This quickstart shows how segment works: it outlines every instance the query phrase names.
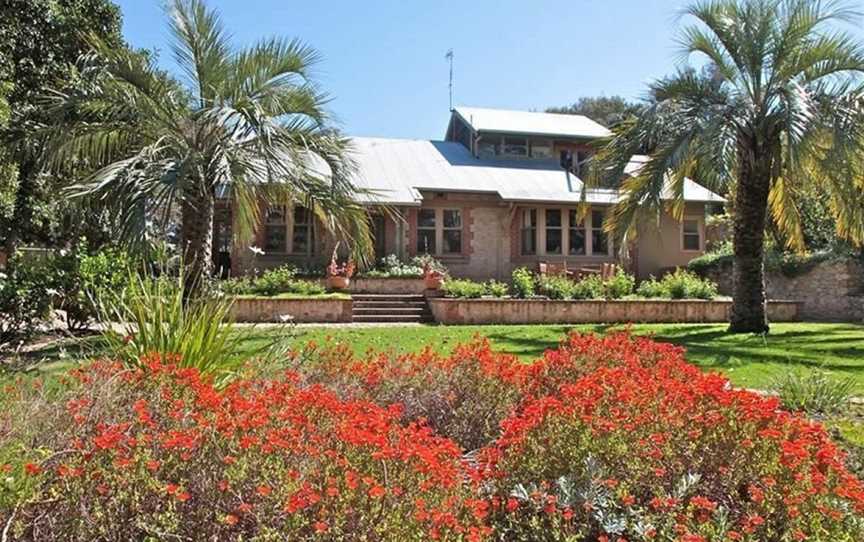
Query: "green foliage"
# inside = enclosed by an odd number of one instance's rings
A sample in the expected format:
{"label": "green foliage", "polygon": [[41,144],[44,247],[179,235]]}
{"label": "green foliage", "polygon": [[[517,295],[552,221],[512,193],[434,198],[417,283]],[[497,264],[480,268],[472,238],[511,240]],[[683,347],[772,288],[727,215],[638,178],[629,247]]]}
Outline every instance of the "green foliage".
{"label": "green foliage", "polygon": [[424,266],[428,265],[431,270],[443,273],[446,273],[446,268],[437,260],[433,257],[428,255],[417,256],[413,258],[408,262],[404,262],[396,254],[391,254],[381,259],[378,263],[375,268],[362,272],[359,276],[373,278],[421,278],[424,274]]}
{"label": "green foliage", "polygon": [[512,283],[515,296],[519,298],[529,298],[535,296],[536,292],[536,282],[533,273],[528,269],[524,267],[518,267],[512,273]]}
{"label": "green foliage", "polygon": [[130,272],[126,289],[113,295],[106,292],[100,299],[99,309],[101,322],[106,328],[105,337],[112,356],[136,367],[144,356],[155,353],[175,358],[179,366],[195,368],[203,373],[225,378],[243,362],[242,343],[249,337],[249,331],[242,331],[234,326],[230,316],[231,299],[225,297],[209,296],[205,294],[188,299],[184,296],[183,275],[158,277]]}
{"label": "green foliage", "polygon": [[[858,252],[838,242],[830,249],[804,253],[789,252],[771,244],[764,253],[765,271],[770,272],[776,272],[788,277],[799,276],[806,273],[821,262],[836,260],[857,256]],[[711,272],[724,272],[731,269],[734,260],[732,244],[728,242],[722,244],[715,249],[691,260],[688,264],[688,269],[702,275]]]}
{"label": "green foliage", "polygon": [[856,380],[852,377],[838,378],[823,370],[805,372],[799,371],[788,372],[775,379],[771,385],[771,390],[778,395],[784,407],[793,411],[803,411],[808,413],[831,414],[844,410],[856,390]]}
{"label": "green foliage", "polygon": [[469,299],[482,297],[487,291],[486,285],[471,280],[463,279],[447,279],[442,283],[441,290],[445,297],[452,298],[464,298]]}
{"label": "green foliage", "polygon": [[41,324],[45,324],[50,316],[52,307],[51,296],[52,269],[44,260],[22,261],[18,254],[11,260],[8,272],[0,272],[0,348],[11,341],[25,338],[33,334]]}
{"label": "green foliage", "polygon": [[619,299],[633,294],[635,286],[635,277],[619,268],[614,275],[603,282],[603,297],[610,299]]}
{"label": "green foliage", "polygon": [[317,282],[296,278],[296,270],[291,266],[286,265],[266,271],[258,277],[240,277],[224,280],[219,283],[219,290],[227,295],[244,295],[277,296],[281,294],[293,294],[311,296],[325,295],[326,291],[324,286]]}
{"label": "green foliage", "polygon": [[538,293],[551,299],[562,300],[573,299],[577,292],[577,288],[576,283],[567,277],[552,275],[542,275],[537,279]]}
{"label": "green foliage", "polygon": [[649,298],[682,299],[701,299],[710,300],[716,297],[718,293],[716,284],[684,269],[678,268],[675,272],[667,274],[658,280],[653,277],[641,283],[637,291],[638,296]]}
{"label": "green foliage", "polygon": [[494,297],[498,298],[502,298],[507,296],[509,292],[509,288],[507,284],[492,279],[485,283],[485,294]]}

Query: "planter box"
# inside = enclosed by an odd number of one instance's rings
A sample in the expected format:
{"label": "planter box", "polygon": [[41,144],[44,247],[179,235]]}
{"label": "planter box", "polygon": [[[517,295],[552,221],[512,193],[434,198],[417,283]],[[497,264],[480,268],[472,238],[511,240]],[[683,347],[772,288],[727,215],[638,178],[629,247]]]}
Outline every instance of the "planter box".
{"label": "planter box", "polygon": [[[715,323],[728,322],[732,304],[731,300],[706,301],[702,300],[592,300],[580,301],[489,299],[458,299],[430,298],[428,302],[436,322],[444,324],[562,324],[595,323]],[[799,319],[801,303],[794,301],[771,301],[768,306],[769,320],[774,321],[795,321]]]}
{"label": "planter box", "polygon": [[354,277],[350,286],[350,292],[355,293],[380,294],[422,294],[426,289],[424,278],[376,278]]}
{"label": "planter box", "polygon": [[283,316],[289,315],[293,317],[293,322],[302,323],[327,323],[352,322],[352,299],[326,298],[311,298],[301,299],[270,297],[241,297],[235,299],[231,308],[232,317],[238,322],[283,322]]}

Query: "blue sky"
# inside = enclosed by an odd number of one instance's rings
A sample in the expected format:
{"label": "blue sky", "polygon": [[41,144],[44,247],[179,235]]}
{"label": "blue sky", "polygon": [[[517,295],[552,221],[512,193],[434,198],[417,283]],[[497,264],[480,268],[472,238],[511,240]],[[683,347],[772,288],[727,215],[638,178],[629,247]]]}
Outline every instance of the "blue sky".
{"label": "blue sky", "polygon": [[[307,1],[283,0],[210,0],[210,5],[218,8],[238,45],[249,44],[262,37],[276,35],[298,37],[319,50],[324,57],[316,78],[334,98],[330,106],[344,131],[352,135],[441,139],[448,119],[448,67],[444,55],[449,48],[455,51],[455,104],[520,109],[538,109],[571,103],[581,96],[618,94],[635,99],[643,94],[646,82],[672,71],[679,56],[674,44],[676,14],[684,0],[472,0],[468,1],[422,0]],[[170,70],[172,65],[162,0],[117,0],[124,14],[124,35],[133,46],[161,50],[160,62]]]}

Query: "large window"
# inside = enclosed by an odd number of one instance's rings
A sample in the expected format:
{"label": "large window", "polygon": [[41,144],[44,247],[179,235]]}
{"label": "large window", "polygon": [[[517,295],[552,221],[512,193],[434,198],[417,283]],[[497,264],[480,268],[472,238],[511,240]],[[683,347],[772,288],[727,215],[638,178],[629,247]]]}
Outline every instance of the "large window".
{"label": "large window", "polygon": [[604,211],[598,210],[592,210],[591,217],[591,233],[592,249],[591,251],[593,255],[605,255],[609,253],[609,248],[608,237],[606,233],[603,229],[603,224],[605,219],[605,215]]}
{"label": "large window", "polygon": [[552,146],[550,141],[546,140],[530,140],[530,154],[532,158],[541,159],[547,159],[552,157]]}
{"label": "large window", "polygon": [[272,252],[283,253],[287,251],[287,228],[286,211],[284,206],[270,206],[267,210],[264,222],[264,237],[263,248],[265,252]]}
{"label": "large window", "polygon": [[568,254],[576,256],[587,254],[585,225],[584,221],[579,219],[578,212],[574,210],[570,210],[568,214],[569,233],[568,246]]}
{"label": "large window", "polygon": [[521,233],[521,253],[524,255],[536,255],[537,251],[537,209],[522,209]]}
{"label": "large window", "polygon": [[417,252],[427,254],[436,254],[436,213],[435,209],[420,209],[418,213],[417,232]]}
{"label": "large window", "polygon": [[562,211],[559,209],[546,209],[545,214],[546,225],[545,232],[546,236],[545,249],[546,254],[556,255],[562,253],[563,242]]}
{"label": "large window", "polygon": [[461,254],[462,250],[462,219],[461,210],[443,209],[442,254]]}
{"label": "large window", "polygon": [[312,255],[314,245],[312,213],[306,208],[301,206],[294,206],[292,213],[292,220],[288,221],[289,211],[285,206],[269,206],[264,217],[264,233],[263,248],[265,252]]}
{"label": "large window", "polygon": [[685,251],[700,251],[702,246],[700,224],[697,219],[684,219],[682,223],[682,249]]}

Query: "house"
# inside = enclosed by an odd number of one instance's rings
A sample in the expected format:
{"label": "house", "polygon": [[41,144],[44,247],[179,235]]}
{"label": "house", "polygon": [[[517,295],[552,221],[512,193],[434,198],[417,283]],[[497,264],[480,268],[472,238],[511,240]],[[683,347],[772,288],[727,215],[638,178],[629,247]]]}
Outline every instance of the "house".
{"label": "house", "polygon": [[[579,171],[592,152],[590,143],[610,134],[606,128],[584,116],[462,107],[454,108],[443,141],[354,137],[354,157],[358,165],[356,184],[372,193],[363,197],[373,220],[376,257],[393,254],[406,258],[426,252],[443,261],[455,277],[507,280],[514,268],[521,266],[536,268],[539,262],[560,263],[576,268],[618,261],[620,252],[602,228],[604,217],[619,197],[613,189],[593,189],[585,191],[584,197],[591,211],[579,212],[584,193]],[[687,208],[682,222],[666,216],[641,228],[637,239],[628,249],[630,267],[640,278],[685,264],[705,251],[705,208],[724,199],[688,179],[683,190]],[[319,234],[311,214],[304,208],[267,208],[255,242],[264,255],[238,248],[229,256],[233,272],[291,263],[301,266],[321,265],[329,259],[334,241]],[[215,241],[224,263],[230,250],[230,205],[225,203],[217,215]],[[636,171],[645,158],[636,156],[627,172]]]}

